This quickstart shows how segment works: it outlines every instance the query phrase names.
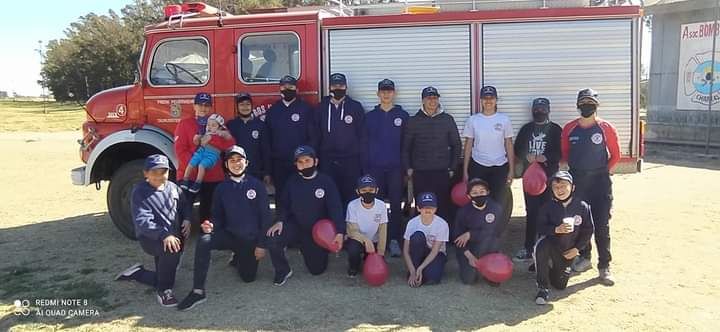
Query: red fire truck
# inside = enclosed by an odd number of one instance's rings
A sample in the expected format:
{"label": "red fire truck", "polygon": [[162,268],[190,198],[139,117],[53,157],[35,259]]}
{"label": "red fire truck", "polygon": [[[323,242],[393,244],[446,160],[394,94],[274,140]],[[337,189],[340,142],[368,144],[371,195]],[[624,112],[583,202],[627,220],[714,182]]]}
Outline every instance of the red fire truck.
{"label": "red fire truck", "polygon": [[599,92],[602,103],[599,114],[617,127],[623,155],[619,171],[630,172],[639,170],[641,159],[638,96],[639,82],[640,8],[635,6],[525,9],[343,16],[325,10],[230,16],[199,2],[166,9],[167,21],[147,27],[138,66],[138,78],[134,84],[99,92],[87,102],[87,120],[84,124],[80,151],[84,166],[71,170],[74,185],[88,185],[108,181],[107,204],[112,221],[127,237],[135,237],[129,211],[129,196],[132,186],[141,179],[142,159],[151,153],[166,154],[176,168],[177,162],[173,148],[173,129],[182,117],[192,116],[192,96],[201,91],[211,93],[214,99],[213,110],[227,118],[234,117],[234,96],[241,92],[251,92],[259,117],[279,96],[277,80],[287,74],[297,77],[300,96],[312,104],[328,93],[328,77],[331,72],[342,72],[348,76],[348,93],[369,108],[377,103],[376,83],[387,77],[396,82],[398,103],[414,114],[421,104],[420,90],[431,84],[441,91],[444,109],[454,116],[460,130],[469,116],[480,109],[478,87],[494,84],[499,90],[499,111],[510,115],[516,131],[530,119],[529,106],[533,98],[542,96],[552,99],[552,120],[562,124],[576,117],[575,96],[580,88],[591,87]]}

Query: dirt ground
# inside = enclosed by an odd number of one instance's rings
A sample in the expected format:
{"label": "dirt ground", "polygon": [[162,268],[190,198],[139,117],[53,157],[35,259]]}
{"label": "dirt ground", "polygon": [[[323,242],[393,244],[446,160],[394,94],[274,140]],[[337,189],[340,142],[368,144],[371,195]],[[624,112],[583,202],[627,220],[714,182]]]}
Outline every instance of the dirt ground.
{"label": "dirt ground", "polygon": [[[205,330],[382,331],[415,330],[570,330],[575,331],[656,330],[716,330],[720,319],[720,262],[717,257],[720,228],[720,161],[702,158],[687,148],[651,146],[643,173],[614,176],[615,203],[611,225],[614,260],[612,266],[618,283],[613,287],[598,285],[596,268],[572,278],[567,290],[553,292],[551,306],[534,305],[535,283],[525,264],[516,264],[513,279],[496,289],[485,284],[467,286],[460,284],[454,257],[449,262],[443,285],[411,289],[404,284],[402,260],[390,258],[391,280],[381,288],[368,288],[360,279],[347,279],[345,256],[331,258],[329,272],[315,278],[306,272],[297,251],[289,253],[296,274],[285,287],[273,287],[270,259],[262,261],[258,281],[247,285],[226,265],[227,253],[214,253],[208,281],[209,302],[189,312],[159,308],[151,291],[140,284],[110,281],[118,271],[137,261],[152,265],[136,243],[123,237],[110,222],[105,205],[105,184],[100,191],[71,185],[69,169],[81,165],[77,150],[78,132],[58,133],[0,133],[0,144],[4,164],[0,169],[0,254],[0,330],[23,331],[69,329],[84,331],[104,330],[123,331]],[[515,182],[515,215],[504,240],[504,252],[512,255],[521,245],[524,211],[519,184]],[[192,246],[188,250],[178,276],[176,292],[183,297],[191,288]],[[35,299],[78,299],[89,302],[77,304],[39,302]],[[30,300],[30,312],[16,311],[15,300]]]}

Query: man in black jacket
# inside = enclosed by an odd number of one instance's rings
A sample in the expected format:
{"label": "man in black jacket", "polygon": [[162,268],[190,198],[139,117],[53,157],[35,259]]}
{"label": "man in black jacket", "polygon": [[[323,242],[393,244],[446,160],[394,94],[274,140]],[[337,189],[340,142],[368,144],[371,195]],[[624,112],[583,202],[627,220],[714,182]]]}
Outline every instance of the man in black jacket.
{"label": "man in black jacket", "polygon": [[[518,133],[514,145],[514,152],[518,160],[523,161],[523,170],[527,170],[530,163],[537,162],[541,165],[548,179],[558,170],[561,156],[560,141],[562,130],[561,126],[549,120],[550,102],[547,98],[537,98],[533,100],[531,111],[533,120],[522,127]],[[533,247],[536,240],[536,233],[537,215],[540,208],[550,197],[550,188],[546,188],[542,194],[534,196],[524,192],[526,212],[526,223],[524,247],[513,257],[518,261],[532,260]]]}
{"label": "man in black jacket", "polygon": [[450,199],[450,179],[460,162],[461,142],[457,126],[452,116],[444,112],[439,101],[440,95],[437,89],[433,87],[427,87],[422,90],[422,107],[414,116],[410,117],[403,136],[402,161],[408,177],[414,181],[414,197],[423,192],[430,192],[435,193],[439,201],[437,214],[443,218],[449,221]]}
{"label": "man in black jacket", "polygon": [[538,231],[540,238],[536,244],[534,254],[537,271],[536,278],[538,290],[535,300],[536,304],[541,305],[547,304],[549,296],[549,285],[559,290],[566,288],[571,271],[572,260],[579,255],[579,251],[587,247],[594,230],[593,221],[589,204],[573,197],[574,190],[573,177],[566,171],[559,171],[553,175],[551,182],[553,199],[541,207],[538,219]]}

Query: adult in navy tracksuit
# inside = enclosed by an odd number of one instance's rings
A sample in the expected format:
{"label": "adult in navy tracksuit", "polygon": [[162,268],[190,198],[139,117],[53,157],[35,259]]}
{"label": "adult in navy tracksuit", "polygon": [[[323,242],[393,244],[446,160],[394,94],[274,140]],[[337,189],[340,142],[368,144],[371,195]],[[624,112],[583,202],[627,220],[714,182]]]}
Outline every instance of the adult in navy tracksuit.
{"label": "adult in navy tracksuit", "polygon": [[313,148],[309,146],[299,146],[294,153],[298,172],[290,178],[282,192],[282,198],[283,204],[278,208],[277,221],[266,234],[272,238],[270,252],[275,271],[275,285],[282,286],[293,273],[287,261],[284,250],[287,245],[294,244],[298,246],[303,257],[305,265],[311,274],[316,275],[323,273],[326,269],[328,264],[328,251],[314,242],[312,235],[312,229],[315,223],[322,219],[329,219],[334,223],[337,233],[334,240],[338,248],[342,248],[346,225],[343,214],[342,204],[336,186],[330,177],[317,171],[318,160]]}
{"label": "adult in navy tracksuit", "polygon": [[[600,281],[605,285],[610,286],[614,285],[614,279],[609,268],[609,264],[612,259],[610,248],[610,233],[609,229],[610,211],[612,203],[612,183],[609,175],[620,159],[620,151],[617,132],[613,125],[597,117],[597,109],[599,105],[599,100],[596,92],[591,89],[584,89],[578,92],[577,105],[581,117],[566,124],[562,131],[561,140],[562,159],[567,162],[577,188],[577,195],[591,206],[595,228],[594,232],[599,258],[598,268]],[[591,245],[588,245],[573,264],[573,270],[580,272],[585,271],[591,268]]]}
{"label": "adult in navy tracksuit", "polygon": [[560,171],[551,177],[550,185],[553,198],[542,206],[538,215],[538,233],[540,237],[535,246],[534,253],[538,291],[535,300],[536,304],[543,305],[548,302],[550,285],[557,289],[565,289],[571,273],[571,263],[588,244],[593,233],[593,219],[589,205],[574,194],[573,176],[568,172]]}
{"label": "adult in navy tracksuit", "polygon": [[403,193],[403,174],[401,153],[403,129],[409,117],[408,113],[399,105],[394,105],[395,91],[395,83],[387,78],[378,83],[378,95],[380,102],[373,110],[366,114],[365,125],[367,132],[366,136],[368,141],[365,170],[375,179],[379,189],[379,196],[390,201],[390,217],[389,228],[390,252],[393,257],[401,256],[400,242],[402,235],[402,217],[401,204]]}
{"label": "adult in navy tracksuit", "polygon": [[[471,199],[471,203],[464,206],[457,211],[454,229],[454,243],[457,249],[456,254],[460,271],[460,279],[465,284],[474,284],[478,279],[478,273],[475,267],[478,259],[485,255],[498,250],[498,240],[496,230],[496,226],[503,216],[503,207],[490,198],[490,185],[484,180],[475,178],[469,181],[467,185],[467,194]],[[487,281],[493,285],[497,284]]]}
{"label": "adult in navy tracksuit", "polygon": [[242,147],[247,154],[247,158],[248,164],[246,172],[256,178],[264,180],[266,184],[270,183],[271,158],[270,157],[270,145],[267,127],[264,121],[260,119],[253,114],[253,108],[251,96],[247,93],[240,93],[236,99],[236,117],[228,122],[226,126],[235,140],[237,146]]}
{"label": "adult in navy tracksuit", "polygon": [[[527,169],[530,163],[538,162],[543,169],[548,179],[559,169],[559,162],[561,157],[560,146],[560,141],[562,129],[559,125],[549,120],[550,102],[547,98],[537,98],[533,100],[531,111],[533,120],[523,125],[518,133],[514,143],[514,152],[517,160],[523,163],[523,170]],[[526,212],[526,219],[524,247],[516,254],[515,259],[522,261],[532,259],[532,253],[536,238],[537,213],[542,205],[550,199],[550,191],[549,186],[542,194],[534,196],[524,192]]]}
{"label": "adult in navy tracksuit", "polygon": [[173,307],[178,305],[172,290],[175,280],[176,273],[183,247],[182,238],[187,238],[190,233],[190,223],[192,203],[178,186],[168,180],[169,164],[167,157],[156,154],[147,157],[145,161],[144,172],[145,181],[139,183],[134,186],[131,197],[131,212],[134,223],[136,235],[143,251],[154,257],[156,271],[148,270],[138,263],[133,265],[117,275],[116,280],[134,280],[144,284],[152,286],[156,289],[158,302],[164,307]]}
{"label": "adult in navy tracksuit", "polygon": [[318,107],[315,114],[315,138],[313,146],[318,149],[320,161],[320,170],[331,177],[337,184],[344,206],[356,198],[355,189],[356,180],[362,175],[362,164],[367,143],[365,128],[365,111],[360,103],[346,95],[347,83],[345,75],[340,73],[335,73],[330,76],[330,96],[323,98]]}
{"label": "adult in navy tracksuit", "polygon": [[210,263],[212,250],[229,250],[233,252],[237,260],[236,267],[242,280],[246,282],[255,281],[259,262],[265,255],[267,244],[266,232],[272,224],[270,207],[265,186],[260,180],[247,173],[248,159],[243,147],[235,146],[225,153],[224,167],[227,175],[226,179],[217,186],[215,191],[210,220],[205,220],[201,225],[202,233],[199,238],[195,249],[193,289],[183,301],[178,305],[178,310],[187,310],[206,301],[205,284]]}
{"label": "adult in navy tracksuit", "polygon": [[270,147],[271,167],[271,176],[277,197],[279,191],[283,189],[288,178],[296,172],[293,160],[293,152],[300,145],[309,144],[311,140],[313,120],[313,110],[308,104],[298,98],[297,81],[293,76],[284,76],[279,83],[280,93],[283,97],[270,108],[265,116],[265,122],[267,126]]}

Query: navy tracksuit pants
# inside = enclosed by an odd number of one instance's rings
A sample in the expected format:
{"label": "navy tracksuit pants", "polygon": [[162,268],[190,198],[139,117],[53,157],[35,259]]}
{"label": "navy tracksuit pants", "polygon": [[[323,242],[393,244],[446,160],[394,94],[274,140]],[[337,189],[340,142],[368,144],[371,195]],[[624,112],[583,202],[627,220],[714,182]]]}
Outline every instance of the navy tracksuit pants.
{"label": "navy tracksuit pants", "polygon": [[545,191],[541,195],[533,196],[525,192],[524,191],[524,196],[526,211],[526,224],[525,231],[524,248],[530,253],[532,253],[537,237],[537,220],[539,211],[543,204],[549,201],[551,197],[551,189],[549,184]]}
{"label": "navy tracksuit pants", "polygon": [[497,252],[498,248],[498,241],[496,237],[491,241],[486,241],[482,242],[469,240],[466,244],[466,248],[456,248],[456,255],[460,271],[460,278],[463,284],[473,284],[477,282],[479,274],[476,268],[470,265],[467,258],[464,254],[465,250],[469,250],[477,259],[485,255],[493,252]]}
{"label": "navy tracksuit pants", "polygon": [[[575,170],[571,170],[576,188],[576,193],[580,198],[590,205],[594,224],[594,236],[599,258],[598,268],[608,268],[612,259],[611,252],[611,241],[609,229],[610,212],[613,198],[612,193],[612,183],[608,171],[592,172],[584,172]],[[590,242],[587,247],[579,253],[583,258],[590,259],[592,247]]]}
{"label": "navy tracksuit pants", "polygon": [[356,187],[358,179],[362,176],[361,171],[361,162],[359,156],[339,158],[325,155],[320,156],[320,163],[319,168],[321,172],[331,177],[335,183],[341,196],[344,212],[349,202],[357,198]]}
{"label": "navy tracksuit pants", "polygon": [[563,255],[563,251],[555,245],[547,238],[541,238],[537,243],[534,250],[534,255],[536,270],[536,280],[538,288],[545,289],[549,289],[550,284],[557,289],[561,290],[566,288],[571,272],[571,267],[572,260],[565,259]]}
{"label": "navy tracksuit pants", "polygon": [[[411,235],[409,242],[409,253],[412,263],[415,268],[419,267],[432,250],[428,247],[424,233],[417,231]],[[444,269],[447,259],[445,253],[439,252],[433,261],[425,267],[423,271],[422,284],[427,285],[439,284],[440,283],[444,273]]]}
{"label": "navy tracksuit pants", "polygon": [[195,250],[193,286],[194,289],[205,289],[205,284],[210,263],[212,250],[229,250],[233,252],[238,261],[237,268],[241,279],[245,282],[250,282],[255,281],[259,262],[256,259],[254,253],[257,243],[255,240],[242,239],[223,229],[220,229],[208,234],[201,234],[198,239]]}
{"label": "navy tracksuit pants", "polygon": [[143,268],[133,275],[134,280],[146,285],[156,288],[157,291],[163,291],[174,287],[176,272],[182,253],[182,251],[175,253],[165,252],[162,240],[154,240],[143,237],[138,237],[142,250],[154,257],[156,271],[148,270]]}
{"label": "navy tracksuit pants", "polygon": [[379,199],[390,201],[390,218],[388,228],[388,240],[394,240],[401,241],[402,237],[403,226],[401,205],[403,197],[403,181],[404,175],[401,168],[383,168],[371,167],[368,172],[377,182],[379,189]]}
{"label": "navy tracksuit pants", "polygon": [[272,261],[276,274],[285,275],[291,270],[285,252],[285,247],[290,246],[298,247],[303,257],[304,263],[311,274],[316,275],[322,274],[326,269],[328,265],[328,251],[316,244],[313,239],[311,229],[305,229],[294,222],[287,221],[283,223],[283,229],[282,233],[271,238],[269,248]]}

